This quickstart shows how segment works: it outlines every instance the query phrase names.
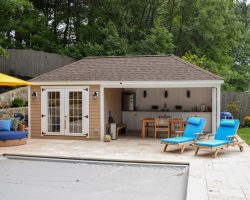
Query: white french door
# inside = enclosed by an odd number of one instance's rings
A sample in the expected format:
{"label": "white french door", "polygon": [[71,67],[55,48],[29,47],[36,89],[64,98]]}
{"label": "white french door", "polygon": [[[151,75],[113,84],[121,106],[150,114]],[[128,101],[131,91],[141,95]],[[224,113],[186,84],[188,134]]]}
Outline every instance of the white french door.
{"label": "white french door", "polygon": [[64,89],[58,88],[42,88],[41,106],[42,114],[41,118],[42,126],[42,134],[55,135],[79,136],[88,135],[89,131],[89,88],[85,87],[71,88],[68,87]]}
{"label": "white french door", "polygon": [[65,89],[65,135],[77,135],[88,134],[89,124],[88,125],[89,119],[89,109],[87,105],[89,104],[88,97],[88,91],[81,89]]}

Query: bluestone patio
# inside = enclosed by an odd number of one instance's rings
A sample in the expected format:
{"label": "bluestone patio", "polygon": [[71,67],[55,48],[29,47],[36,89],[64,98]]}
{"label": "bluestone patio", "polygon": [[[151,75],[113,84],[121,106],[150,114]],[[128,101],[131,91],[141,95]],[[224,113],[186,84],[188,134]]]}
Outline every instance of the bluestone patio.
{"label": "bluestone patio", "polygon": [[144,139],[136,139],[132,137],[126,137],[109,143],[105,143],[101,141],[88,141],[66,140],[34,139],[30,139],[27,145],[1,148],[0,150],[0,154],[12,154],[31,155],[82,158],[93,158],[98,159],[121,160],[148,161],[162,161],[172,163],[190,163],[189,176],[187,194],[187,200],[203,200],[207,199],[211,200],[224,199],[243,200],[250,199],[250,161],[249,157],[250,149],[248,145],[244,144],[244,151],[240,152],[238,147],[233,148],[229,148],[219,153],[218,157],[215,160],[209,151],[201,151],[199,156],[194,156],[194,148],[189,148],[182,154],[175,150],[175,147],[170,147],[167,152],[163,152],[163,145],[160,144],[160,140],[155,140],[150,138]]}

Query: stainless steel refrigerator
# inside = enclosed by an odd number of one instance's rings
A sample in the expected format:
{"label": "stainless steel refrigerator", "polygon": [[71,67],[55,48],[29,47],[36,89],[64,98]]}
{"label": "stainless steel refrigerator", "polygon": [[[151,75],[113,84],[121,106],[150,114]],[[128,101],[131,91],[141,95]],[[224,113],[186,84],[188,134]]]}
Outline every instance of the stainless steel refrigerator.
{"label": "stainless steel refrigerator", "polygon": [[123,111],[134,111],[135,109],[136,97],[135,93],[131,92],[127,92],[123,93]]}

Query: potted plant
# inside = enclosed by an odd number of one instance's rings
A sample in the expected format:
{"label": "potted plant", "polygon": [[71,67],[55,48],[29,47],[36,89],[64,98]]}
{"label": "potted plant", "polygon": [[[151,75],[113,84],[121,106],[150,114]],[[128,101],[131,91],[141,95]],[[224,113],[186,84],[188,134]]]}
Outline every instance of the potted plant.
{"label": "potted plant", "polygon": [[111,135],[109,134],[105,134],[104,137],[104,142],[110,142],[111,140]]}

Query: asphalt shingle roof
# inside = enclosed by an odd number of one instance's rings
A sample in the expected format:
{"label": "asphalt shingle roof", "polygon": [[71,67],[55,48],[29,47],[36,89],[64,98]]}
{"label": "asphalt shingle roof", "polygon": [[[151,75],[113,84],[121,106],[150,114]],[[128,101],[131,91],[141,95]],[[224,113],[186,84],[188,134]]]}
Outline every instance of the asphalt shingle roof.
{"label": "asphalt shingle roof", "polygon": [[78,61],[57,69],[44,74],[32,79],[31,82],[68,81],[162,81],[185,80],[222,80],[224,79],[214,74],[189,63],[178,57],[171,55],[166,55],[162,56],[135,56],[113,57],[89,57]]}

